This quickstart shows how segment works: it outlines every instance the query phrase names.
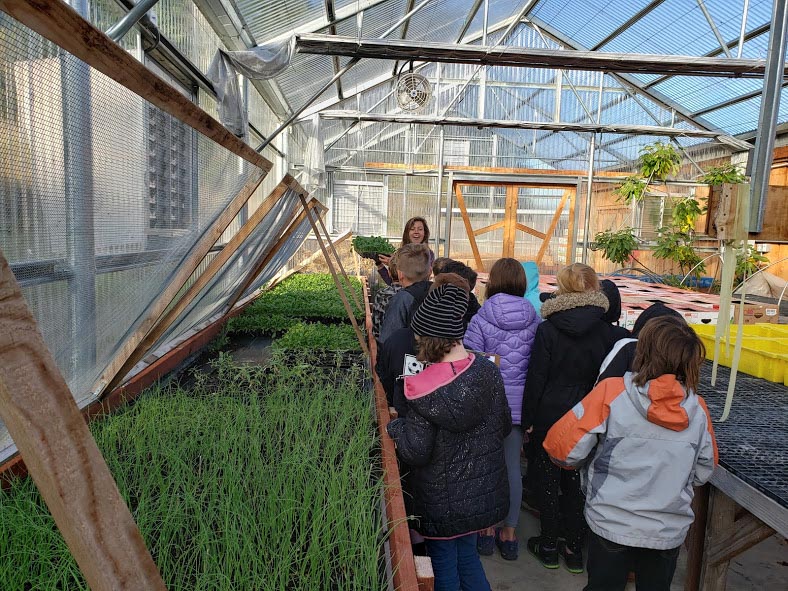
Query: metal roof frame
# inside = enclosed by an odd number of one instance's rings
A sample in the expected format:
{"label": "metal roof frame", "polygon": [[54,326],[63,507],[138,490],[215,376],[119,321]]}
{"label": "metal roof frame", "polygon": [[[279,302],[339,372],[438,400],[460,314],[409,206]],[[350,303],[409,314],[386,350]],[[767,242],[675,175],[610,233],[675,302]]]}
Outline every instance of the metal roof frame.
{"label": "metal roof frame", "polygon": [[611,41],[637,22],[647,15],[660,5],[666,1],[664,0],[652,0],[651,3],[643,8],[609,34],[602,40],[596,44],[590,49],[593,51],[597,51],[606,44]]}

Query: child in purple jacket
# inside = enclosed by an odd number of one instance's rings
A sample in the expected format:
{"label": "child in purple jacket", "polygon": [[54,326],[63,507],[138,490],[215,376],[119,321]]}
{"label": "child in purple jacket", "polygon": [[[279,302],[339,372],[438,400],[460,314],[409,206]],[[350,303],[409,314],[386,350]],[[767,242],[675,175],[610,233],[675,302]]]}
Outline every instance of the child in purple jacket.
{"label": "child in purple jacket", "polygon": [[515,560],[518,555],[518,544],[515,532],[519,517],[522,494],[522,476],[520,470],[520,452],[523,442],[523,431],[521,420],[524,387],[532,346],[540,319],[533,306],[524,296],[527,286],[526,277],[523,267],[516,259],[502,258],[495,263],[490,272],[486,290],[486,300],[479,311],[471,320],[464,338],[464,346],[481,352],[499,355],[501,372],[512,417],[513,429],[503,442],[509,485],[510,509],[501,529],[482,531],[478,542],[479,554],[491,555],[496,544],[505,560]]}

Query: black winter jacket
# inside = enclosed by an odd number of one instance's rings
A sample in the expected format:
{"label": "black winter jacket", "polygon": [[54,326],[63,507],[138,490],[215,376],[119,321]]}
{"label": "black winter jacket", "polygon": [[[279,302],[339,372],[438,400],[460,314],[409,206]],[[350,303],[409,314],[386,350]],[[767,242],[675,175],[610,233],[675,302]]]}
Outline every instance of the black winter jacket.
{"label": "black winter jacket", "polygon": [[608,303],[606,296],[600,292],[560,294],[546,301],[540,311],[545,320],[538,327],[532,350],[526,381],[522,422],[524,426],[533,425],[533,439],[541,442],[552,425],[581,400],[592,390],[596,381],[601,363],[620,336],[618,327],[614,327],[603,319]]}
{"label": "black winter jacket", "polygon": [[407,402],[404,397],[404,385],[402,377],[405,373],[405,358],[407,354],[416,355],[416,346],[415,335],[410,327],[397,330],[380,346],[376,363],[376,371],[386,394],[389,406],[393,406],[400,417],[405,417],[408,411]]}
{"label": "black winter jacket", "polygon": [[[503,440],[511,431],[511,416],[499,370],[493,363],[479,356],[473,356],[473,361],[453,377],[448,363],[433,364],[406,382],[409,412],[406,419],[396,419],[389,424],[388,431],[396,443],[398,457],[412,469],[407,480],[412,497],[405,499],[408,512],[418,518],[414,528],[426,537],[442,538],[462,535],[492,526],[502,520],[507,514],[509,493],[507,474],[503,451]],[[410,385],[417,384],[423,391],[414,392]]]}
{"label": "black winter jacket", "polygon": [[380,342],[384,343],[396,330],[410,326],[412,316],[418,307],[425,298],[432,283],[431,281],[419,281],[399,291],[391,298],[385,312],[380,329]]}

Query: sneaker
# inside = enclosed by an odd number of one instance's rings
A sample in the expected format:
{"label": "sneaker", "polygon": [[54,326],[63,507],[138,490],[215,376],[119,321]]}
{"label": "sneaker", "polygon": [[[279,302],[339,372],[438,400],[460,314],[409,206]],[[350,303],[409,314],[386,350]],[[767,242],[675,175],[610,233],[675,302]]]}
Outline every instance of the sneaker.
{"label": "sneaker", "polygon": [[493,555],[495,547],[495,536],[489,535],[485,535],[479,534],[477,538],[477,550],[479,555],[484,556],[489,556]]}
{"label": "sneaker", "polygon": [[518,558],[519,550],[519,544],[517,540],[505,541],[500,538],[501,528],[496,528],[495,542],[500,552],[502,558],[506,560],[513,561]]}
{"label": "sneaker", "polygon": [[539,536],[530,538],[527,543],[527,548],[530,553],[540,561],[545,568],[553,569],[557,569],[559,566],[558,549],[554,545],[553,547],[543,546],[541,542],[541,538]]}
{"label": "sneaker", "polygon": [[584,572],[582,551],[577,551],[569,553],[565,545],[560,545],[559,552],[564,561],[566,569],[571,573],[576,574],[580,574]]}

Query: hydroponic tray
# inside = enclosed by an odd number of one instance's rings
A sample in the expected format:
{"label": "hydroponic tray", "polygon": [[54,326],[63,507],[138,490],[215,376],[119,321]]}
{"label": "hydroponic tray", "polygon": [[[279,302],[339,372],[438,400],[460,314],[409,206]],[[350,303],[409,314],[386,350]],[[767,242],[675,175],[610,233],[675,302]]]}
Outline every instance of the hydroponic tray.
{"label": "hydroponic tray", "polygon": [[732,409],[725,424],[715,421],[722,415],[730,372],[728,368],[719,366],[716,386],[710,386],[712,362],[705,362],[702,368],[699,392],[706,401],[713,420],[719,451],[720,464],[733,474],[784,507],[788,509],[788,387],[738,373]]}

